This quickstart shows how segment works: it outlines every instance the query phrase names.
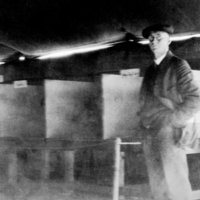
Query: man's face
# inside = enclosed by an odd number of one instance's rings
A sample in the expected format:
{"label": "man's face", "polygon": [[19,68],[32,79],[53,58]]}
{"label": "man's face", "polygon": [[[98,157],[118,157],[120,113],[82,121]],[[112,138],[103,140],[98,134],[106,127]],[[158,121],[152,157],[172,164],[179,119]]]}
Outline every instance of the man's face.
{"label": "man's face", "polygon": [[155,32],[151,32],[148,38],[149,42],[149,45],[151,50],[155,56],[156,57],[158,57],[164,54],[168,51],[170,42],[170,39],[168,33],[161,31],[157,31]]}

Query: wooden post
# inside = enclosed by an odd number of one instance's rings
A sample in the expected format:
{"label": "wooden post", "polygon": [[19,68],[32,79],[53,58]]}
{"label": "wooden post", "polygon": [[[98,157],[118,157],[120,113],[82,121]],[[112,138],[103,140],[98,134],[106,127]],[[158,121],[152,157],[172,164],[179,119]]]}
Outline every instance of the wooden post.
{"label": "wooden post", "polygon": [[17,183],[18,169],[17,155],[15,151],[13,153],[12,151],[9,155],[8,171],[8,179],[9,183],[13,184]]}
{"label": "wooden post", "polygon": [[119,176],[120,174],[119,181],[119,187],[124,187],[125,183],[125,168],[124,170],[125,166],[125,162],[124,158],[125,156],[125,152],[120,152],[120,171]]}
{"label": "wooden post", "polygon": [[68,181],[74,181],[74,151],[64,151],[65,167],[65,180]]}
{"label": "wooden post", "polygon": [[120,156],[121,158],[120,152],[120,148],[121,140],[120,138],[116,138],[115,140],[114,149],[114,169],[113,184],[113,200],[119,200],[119,185],[120,173],[119,175],[120,171]]}
{"label": "wooden post", "polygon": [[44,149],[42,152],[43,156],[43,160],[44,164],[42,170],[42,176],[43,180],[47,180],[49,179],[50,169],[50,150],[48,149]]}

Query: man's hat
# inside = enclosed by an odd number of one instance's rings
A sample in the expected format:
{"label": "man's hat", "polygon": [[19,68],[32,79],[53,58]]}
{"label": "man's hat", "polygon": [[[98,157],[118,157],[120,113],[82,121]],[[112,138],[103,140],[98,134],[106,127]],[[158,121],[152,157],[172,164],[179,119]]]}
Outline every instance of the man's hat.
{"label": "man's hat", "polygon": [[152,25],[144,29],[143,28],[142,34],[144,38],[148,38],[151,32],[162,31],[163,31],[169,34],[169,35],[173,34],[174,30],[174,29],[171,25],[163,24],[154,24],[156,25]]}

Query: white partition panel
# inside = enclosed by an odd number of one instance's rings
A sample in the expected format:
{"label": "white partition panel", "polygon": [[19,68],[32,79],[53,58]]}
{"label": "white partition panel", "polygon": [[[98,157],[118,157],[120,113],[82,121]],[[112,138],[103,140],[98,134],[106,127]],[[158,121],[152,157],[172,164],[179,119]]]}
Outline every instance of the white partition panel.
{"label": "white partition panel", "polygon": [[100,89],[99,85],[93,82],[71,81],[45,80],[46,114],[46,138],[56,137],[75,141],[86,139],[93,139],[98,138],[101,134],[101,102]]}
{"label": "white partition panel", "polygon": [[102,78],[103,102],[103,119],[104,139],[115,137],[127,137],[134,134],[137,128],[138,124],[139,118],[137,114],[139,107],[139,102],[138,97],[139,91],[141,86],[142,78],[138,76],[132,76],[110,75],[103,75]]}
{"label": "white partition panel", "polygon": [[[195,119],[197,130],[200,138],[200,112],[198,112],[195,117]],[[193,70],[194,78],[199,86],[200,88],[200,71],[198,70]]]}
{"label": "white partition panel", "polygon": [[43,81],[38,81],[33,83],[30,82],[26,85],[17,85],[16,82],[13,84],[0,84],[0,137],[22,137],[24,138],[39,137],[43,138],[45,134],[45,120],[44,113],[45,115],[44,100],[44,90]]}

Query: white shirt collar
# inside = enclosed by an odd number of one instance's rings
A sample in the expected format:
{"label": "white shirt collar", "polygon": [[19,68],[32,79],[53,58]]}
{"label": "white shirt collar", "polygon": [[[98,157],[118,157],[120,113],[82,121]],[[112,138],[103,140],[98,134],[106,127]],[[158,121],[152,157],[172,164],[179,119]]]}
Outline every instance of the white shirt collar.
{"label": "white shirt collar", "polygon": [[166,55],[165,53],[164,55],[163,55],[153,61],[158,65],[159,65]]}

